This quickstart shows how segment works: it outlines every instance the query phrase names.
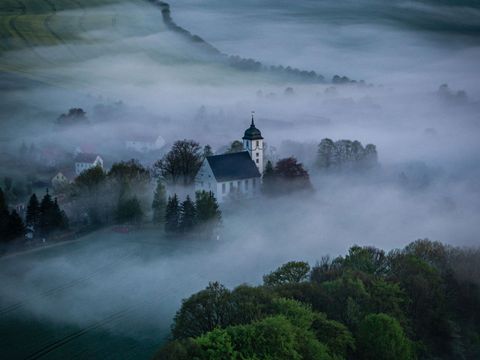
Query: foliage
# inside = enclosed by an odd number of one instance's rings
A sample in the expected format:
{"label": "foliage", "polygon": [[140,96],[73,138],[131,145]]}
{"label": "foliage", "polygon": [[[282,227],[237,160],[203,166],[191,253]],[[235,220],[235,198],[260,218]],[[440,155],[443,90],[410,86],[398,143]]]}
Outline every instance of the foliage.
{"label": "foliage", "polygon": [[292,193],[292,192],[306,190],[313,190],[308,172],[301,163],[298,163],[296,159],[292,157],[279,160],[273,169],[271,162],[267,162],[266,169],[263,179],[263,185],[262,189],[265,194],[270,195],[276,195]]}
{"label": "foliage", "polygon": [[359,325],[356,337],[357,341],[357,355],[360,359],[371,360],[369,359],[388,360],[409,360],[413,358],[412,349],[412,345],[405,335],[403,330],[397,320],[385,314],[368,314]]}
{"label": "foliage", "polygon": [[158,224],[163,224],[165,220],[165,216],[167,204],[166,190],[165,186],[162,181],[158,180],[157,185],[152,203],[153,215],[153,223]]}
{"label": "foliage", "polygon": [[375,145],[369,144],[364,148],[362,144],[358,141],[345,140],[341,140],[334,142],[330,139],[326,138],[319,143],[318,148],[316,164],[319,169],[328,169],[333,168],[337,169],[342,168],[351,168],[362,169],[369,168],[377,164],[377,151]]}
{"label": "foliage", "polygon": [[123,199],[120,200],[116,211],[116,219],[118,223],[125,224],[125,223],[138,224],[142,221],[143,213],[139,200],[134,197],[132,198],[123,200]]}
{"label": "foliage", "polygon": [[180,215],[180,208],[178,198],[179,197],[175,194],[168,198],[165,214],[165,231],[169,233],[173,233],[178,231],[179,227]]}
{"label": "foliage", "polygon": [[208,144],[204,146],[203,151],[203,157],[205,158],[209,156],[213,156],[214,154],[212,150],[212,147]]}
{"label": "foliage", "polygon": [[179,230],[187,233],[193,230],[196,224],[196,219],[197,217],[196,212],[196,208],[194,202],[187,196],[185,201],[183,201],[180,207],[180,211]]}
{"label": "foliage", "polygon": [[[480,258],[480,250],[455,248],[424,239],[415,242],[400,250],[394,250],[387,254],[377,248],[353,246],[345,256],[332,259],[325,257],[309,272],[306,263],[288,263],[266,276],[265,285],[257,287],[243,285],[231,290],[216,283],[185,300],[177,313],[172,329],[174,343],[165,345],[180,354],[200,359],[217,358],[257,359],[280,358],[288,353],[288,358],[314,359],[476,359],[480,354],[480,294],[478,262]],[[270,336],[266,338],[259,329],[274,321],[279,331],[269,328]],[[290,267],[301,270],[290,278]]]}
{"label": "foliage", "polygon": [[212,192],[200,191],[202,192],[196,192],[195,206],[196,210],[196,220],[201,232],[205,234],[207,237],[211,237],[216,228],[221,224],[221,212],[217,200]]}
{"label": "foliage", "polygon": [[202,163],[204,156],[200,146],[196,141],[186,139],[177,141],[174,143],[171,149],[162,159],[157,161],[154,166],[158,171],[164,180],[171,184],[178,185],[182,185],[186,186],[192,184],[193,181]]}
{"label": "foliage", "polygon": [[242,142],[238,140],[234,140],[230,145],[228,149],[227,149],[225,153],[233,153],[240,152],[244,151],[243,143]]}
{"label": "foliage", "polygon": [[37,197],[35,193],[30,196],[29,203],[28,202],[26,213],[26,224],[29,226],[37,227],[39,225],[40,211],[40,204]]}
{"label": "foliage", "polygon": [[60,210],[56,197],[53,201],[51,196],[47,191],[40,204],[39,218],[38,229],[41,236],[45,237],[56,231],[60,230],[64,230],[68,228],[68,220],[65,213]]}
{"label": "foliage", "polygon": [[82,172],[75,180],[75,185],[81,188],[84,188],[91,191],[97,187],[101,184],[106,180],[106,174],[102,167],[96,166]]}
{"label": "foliage", "polygon": [[297,262],[293,261],[285,264],[278,268],[278,269],[263,277],[264,284],[267,286],[275,286],[282,285],[288,283],[298,283],[307,280],[310,271],[310,267],[308,263],[304,262]]}

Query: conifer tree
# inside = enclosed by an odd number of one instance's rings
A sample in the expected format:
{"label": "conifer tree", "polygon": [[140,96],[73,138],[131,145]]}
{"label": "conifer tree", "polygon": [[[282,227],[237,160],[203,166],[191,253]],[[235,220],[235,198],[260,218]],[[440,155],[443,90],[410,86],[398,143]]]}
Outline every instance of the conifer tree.
{"label": "conifer tree", "polygon": [[3,191],[1,187],[0,189],[0,240],[5,241],[9,240],[8,239],[8,227],[9,213],[7,204],[5,196]]}
{"label": "conifer tree", "polygon": [[201,228],[201,229],[207,236],[211,236],[216,227],[221,224],[221,212],[219,206],[215,197],[212,192],[201,191],[196,193],[196,202],[195,200],[196,216],[197,222]]}
{"label": "conifer tree", "polygon": [[39,227],[40,232],[43,236],[47,235],[53,231],[55,227],[55,221],[54,214],[55,210],[54,207],[54,203],[52,200],[50,195],[47,191],[41,202],[40,206]]}
{"label": "conifer tree", "polygon": [[27,208],[26,215],[26,225],[28,226],[32,226],[35,228],[37,227],[39,223],[40,211],[40,204],[36,195],[37,194],[32,194],[29,201]]}
{"label": "conifer tree", "polygon": [[194,203],[188,195],[185,201],[181,205],[180,213],[179,230],[183,232],[187,232],[192,231],[196,223],[196,209]]}
{"label": "conifer tree", "polygon": [[25,228],[22,220],[20,216],[15,209],[9,215],[8,219],[7,240],[13,240],[18,238],[24,235]]}
{"label": "conifer tree", "polygon": [[172,195],[174,196],[168,198],[165,216],[165,231],[169,233],[177,232],[179,228],[180,210],[178,198],[176,194]]}
{"label": "conifer tree", "polygon": [[152,204],[153,214],[153,222],[156,224],[162,224],[165,220],[165,215],[167,203],[166,190],[165,186],[162,181],[159,180],[157,184],[157,188],[156,188]]}

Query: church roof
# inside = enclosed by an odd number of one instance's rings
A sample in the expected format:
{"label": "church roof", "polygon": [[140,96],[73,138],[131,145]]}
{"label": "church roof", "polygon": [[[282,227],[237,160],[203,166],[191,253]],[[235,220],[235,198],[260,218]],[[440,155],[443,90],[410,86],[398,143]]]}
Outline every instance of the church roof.
{"label": "church roof", "polygon": [[256,178],[261,176],[257,167],[247,151],[240,152],[220,155],[210,156],[206,158],[215,177],[218,182],[237,180],[252,178]]}
{"label": "church roof", "polygon": [[260,130],[255,127],[253,115],[252,114],[252,118],[250,127],[246,130],[245,129],[244,135],[242,139],[247,140],[256,140],[263,139]]}

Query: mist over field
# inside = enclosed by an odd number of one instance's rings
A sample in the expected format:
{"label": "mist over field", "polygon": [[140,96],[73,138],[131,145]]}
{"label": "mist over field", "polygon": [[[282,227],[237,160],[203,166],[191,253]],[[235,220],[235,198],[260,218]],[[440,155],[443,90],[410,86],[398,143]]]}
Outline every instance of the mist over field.
{"label": "mist over field", "polygon": [[[177,25],[198,36],[224,54],[254,59],[264,64],[312,71],[325,77],[325,82],[304,82],[266,71],[244,71],[229,65],[163,23],[160,9],[148,1],[108,1],[80,9],[58,7],[53,24],[80,23],[79,28],[57,25],[68,35],[61,41],[38,38],[35,46],[24,46],[9,37],[1,37],[0,66],[0,152],[16,152],[23,143],[58,144],[72,153],[77,146],[93,143],[109,164],[125,159],[116,146],[116,140],[138,131],[152,132],[166,139],[165,154],[176,139],[193,139],[218,151],[242,136],[248,126],[252,109],[272,158],[295,156],[309,171],[314,190],[310,195],[291,195],[225,207],[220,241],[212,243],[182,240],[175,245],[149,229],[125,235],[102,230],[72,244],[0,259],[0,315],[5,325],[32,319],[59,326],[85,328],[118,311],[118,317],[101,325],[104,332],[143,343],[129,357],[151,355],[168,334],[170,323],[183,298],[217,280],[229,287],[242,283],[259,284],[263,275],[289,260],[304,260],[313,264],[325,255],[342,255],[352,244],[369,245],[390,251],[423,237],[457,246],[477,246],[480,211],[480,89],[478,60],[480,56],[480,5],[474,1],[324,1],[242,0],[231,2],[216,0],[182,0],[170,2],[171,17]],[[379,165],[371,171],[325,174],[315,166],[317,146],[322,138],[359,140],[363,144],[376,144]],[[91,123],[88,127],[57,131],[54,121],[74,106],[84,108]],[[334,74],[358,81],[346,84],[331,83]],[[10,168],[0,162],[0,178],[9,175]],[[5,342],[1,344],[14,353],[13,347]],[[448,84],[447,90],[439,91],[441,84]],[[49,358],[62,357],[52,351]]]}

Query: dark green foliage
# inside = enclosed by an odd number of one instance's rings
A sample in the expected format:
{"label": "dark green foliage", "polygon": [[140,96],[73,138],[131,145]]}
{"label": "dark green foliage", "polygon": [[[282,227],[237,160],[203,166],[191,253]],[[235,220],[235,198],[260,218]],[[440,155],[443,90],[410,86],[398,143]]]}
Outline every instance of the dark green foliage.
{"label": "dark green foliage", "polygon": [[9,213],[7,204],[5,196],[3,191],[1,187],[0,189],[0,240],[5,241],[8,239],[8,223]]}
{"label": "dark green foliage", "polygon": [[168,198],[165,214],[165,231],[169,233],[174,233],[179,230],[180,212],[180,208],[177,195],[175,194]]}
{"label": "dark green foliage", "polygon": [[123,224],[127,223],[134,224],[138,224],[142,221],[143,213],[140,203],[137,198],[134,197],[129,199],[124,200],[120,200],[117,209],[116,214],[116,218],[117,222]]}
{"label": "dark green foliage", "polygon": [[7,239],[12,240],[20,238],[24,235],[25,229],[23,222],[16,210],[13,210],[9,215],[8,220],[7,229]]}
{"label": "dark green foliage", "polygon": [[128,161],[123,161],[113,164],[107,175],[110,181],[118,185],[120,189],[120,197],[122,197],[129,193],[139,191],[146,187],[150,181],[150,172],[140,164],[138,160],[132,159]]}
{"label": "dark green foliage", "polygon": [[363,319],[358,328],[356,336],[357,344],[357,355],[359,359],[369,360],[373,359],[380,360],[410,360],[416,357],[412,354],[412,344],[405,335],[403,330],[397,320],[385,314],[370,314]]}
{"label": "dark green foliage", "polygon": [[310,267],[308,263],[304,262],[297,262],[293,261],[285,264],[278,268],[278,269],[263,277],[264,284],[267,286],[276,286],[291,283],[298,283],[307,280],[310,271]]}
{"label": "dark green foliage", "polygon": [[221,212],[219,206],[215,197],[213,193],[209,192],[202,191],[196,193],[195,207],[196,209],[196,217],[199,230],[207,237],[212,237],[215,230],[221,223]]}
{"label": "dark green foliage", "polygon": [[279,358],[318,359],[478,359],[480,354],[480,295],[478,262],[480,258],[480,250],[454,248],[426,240],[419,240],[400,250],[395,250],[386,255],[383,251],[370,247],[353,246],[345,257],[338,257],[332,260],[326,257],[313,268],[308,279],[308,264],[290,262],[265,277],[265,285],[258,287],[240,286],[231,291],[216,283],[185,300],[175,318],[172,332],[177,341],[166,346],[182,358],[203,359],[275,359]]}
{"label": "dark green foliage", "polygon": [[157,187],[155,191],[154,196],[152,203],[153,215],[153,222],[156,224],[163,224],[165,220],[165,216],[167,204],[166,189],[164,184],[160,181],[157,182]]}
{"label": "dark green foliage", "polygon": [[308,173],[304,168],[302,164],[297,162],[295,158],[291,157],[289,158],[281,159],[276,164],[274,169],[272,171],[272,165],[267,162],[267,168],[264,174],[263,181],[264,179],[262,190],[266,195],[275,195],[288,194],[297,191],[313,190]]}
{"label": "dark green foliage", "polygon": [[97,187],[101,184],[106,180],[106,174],[104,170],[99,166],[95,166],[95,167],[88,169],[84,171],[75,179],[75,183],[78,187],[87,189],[91,191]]}
{"label": "dark green foliage", "polygon": [[32,226],[35,228],[37,227],[39,223],[40,213],[40,204],[36,195],[37,194],[32,194],[32,195],[27,206],[26,215],[26,223],[28,226]]}
{"label": "dark green foliage", "polygon": [[41,236],[47,236],[56,231],[60,230],[64,230],[68,228],[68,220],[65,213],[60,209],[56,198],[53,201],[50,195],[47,191],[40,204],[40,208],[38,225],[38,229]]}
{"label": "dark green foliage", "polygon": [[196,210],[195,205],[188,195],[185,201],[183,201],[180,207],[180,211],[179,230],[187,233],[193,230],[196,224]]}

